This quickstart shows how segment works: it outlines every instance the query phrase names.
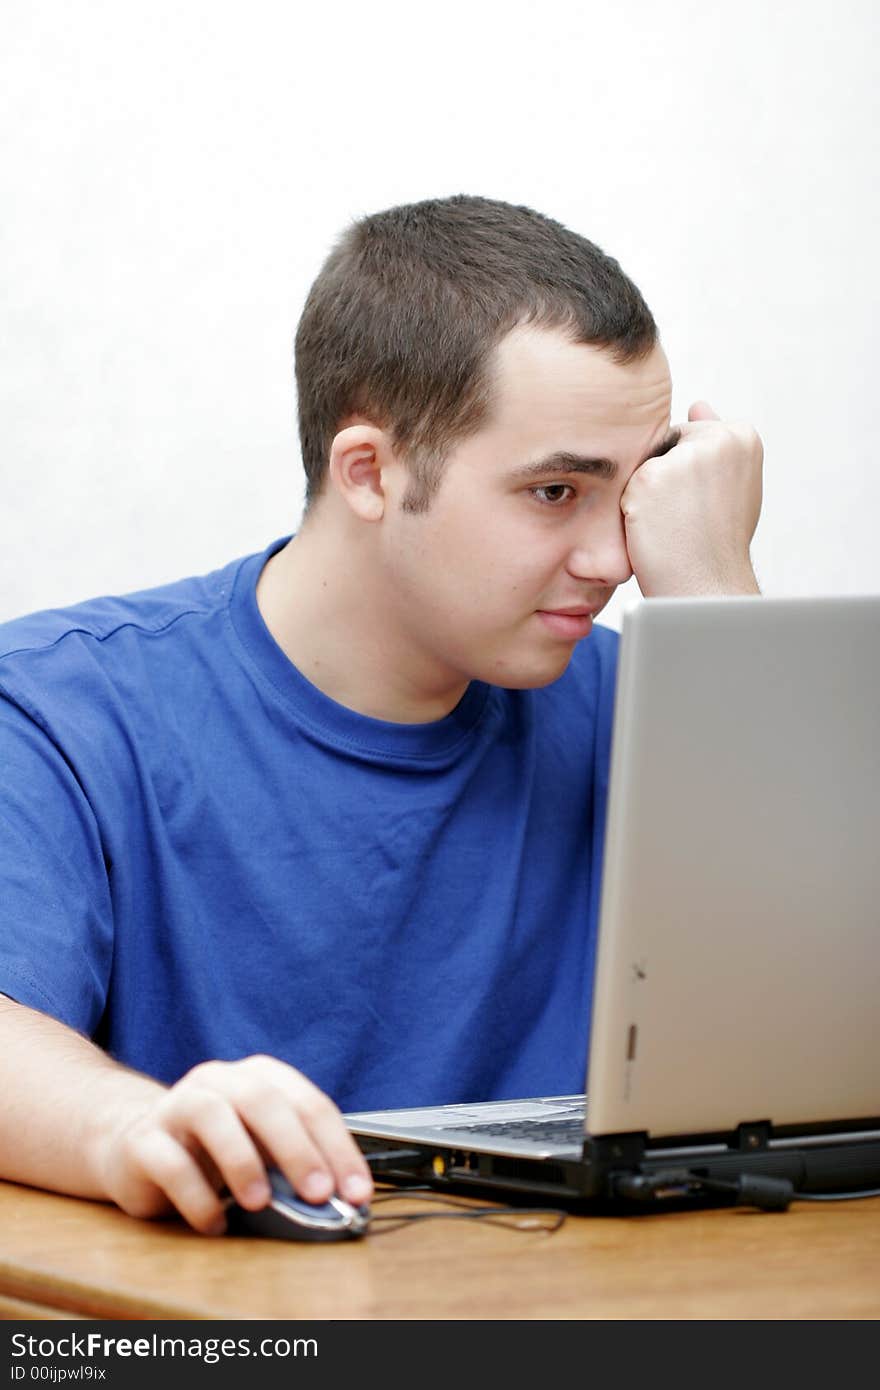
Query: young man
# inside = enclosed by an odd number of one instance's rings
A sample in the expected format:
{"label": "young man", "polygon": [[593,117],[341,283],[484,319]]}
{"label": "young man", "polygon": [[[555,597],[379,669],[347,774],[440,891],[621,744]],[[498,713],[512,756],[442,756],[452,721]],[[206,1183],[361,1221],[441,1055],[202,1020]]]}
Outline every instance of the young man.
{"label": "young man", "polygon": [[297,382],[308,507],[298,534],[203,578],[16,620],[0,632],[0,880],[3,906],[0,927],[0,1176],[109,1201],[145,1218],[176,1209],[200,1232],[223,1230],[223,1187],[250,1209],[267,1202],[265,1162],[276,1162],[307,1199],[368,1199],[372,1183],[339,1111],[580,1090],[586,1057],[617,638],[593,619],[633,571],[645,595],[757,593],[748,550],[760,510],[762,445],[751,427],[722,423],[703,402],[670,431],[671,378],[649,309],[618,265],[588,242],[532,210],[459,196],[390,210],[355,223],[330,256],[311,291],[297,334]]}

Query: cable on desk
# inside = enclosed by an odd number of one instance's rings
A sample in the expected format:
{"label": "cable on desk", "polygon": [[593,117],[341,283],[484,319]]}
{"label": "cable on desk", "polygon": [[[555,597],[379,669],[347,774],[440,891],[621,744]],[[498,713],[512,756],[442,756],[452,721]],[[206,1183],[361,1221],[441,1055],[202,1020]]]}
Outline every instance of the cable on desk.
{"label": "cable on desk", "polygon": [[[369,1231],[371,1236],[389,1234],[407,1225],[434,1219],[483,1220],[515,1230],[553,1234],[565,1221],[566,1213],[558,1209],[496,1206],[476,1207],[466,1201],[428,1190],[420,1190],[417,1197],[412,1197],[413,1188],[380,1194],[374,1198],[373,1205],[405,1197],[411,1200],[437,1203],[461,1209],[455,1211],[421,1212],[370,1216]],[[382,1230],[373,1230],[378,1222],[387,1223]]]}

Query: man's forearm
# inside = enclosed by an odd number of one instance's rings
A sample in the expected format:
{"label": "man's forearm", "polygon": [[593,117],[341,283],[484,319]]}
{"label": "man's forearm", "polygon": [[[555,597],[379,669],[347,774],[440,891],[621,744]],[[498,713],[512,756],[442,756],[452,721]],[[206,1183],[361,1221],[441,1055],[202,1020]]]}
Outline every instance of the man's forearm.
{"label": "man's forearm", "polygon": [[0,996],[0,1177],[78,1196],[113,1201],[132,1216],[151,1218],[176,1210],[197,1230],[214,1235],[226,1228],[224,1188],[245,1208],[259,1210],[271,1199],[265,1164],[273,1161],[305,1200],[323,1203],[335,1190],[355,1205],[368,1200],[373,1189],[370,1171],[335,1104],[306,1077],[287,1063],[265,1055],[200,1063],[169,1087],[115,1063],[88,1040],[55,1020]]}
{"label": "man's forearm", "polygon": [[87,1039],[54,1019],[0,996],[0,1177],[78,1196],[108,1199],[99,1157],[109,1135],[150,1108],[165,1089],[158,1082],[120,1066]]}

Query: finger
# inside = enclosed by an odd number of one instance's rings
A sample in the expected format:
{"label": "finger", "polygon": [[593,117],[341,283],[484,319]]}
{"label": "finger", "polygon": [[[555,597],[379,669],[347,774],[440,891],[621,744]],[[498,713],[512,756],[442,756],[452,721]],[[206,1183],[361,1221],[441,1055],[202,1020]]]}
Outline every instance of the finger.
{"label": "finger", "polygon": [[211,1186],[194,1157],[171,1135],[161,1129],[153,1129],[138,1137],[136,1148],[136,1161],[147,1179],[163,1192],[191,1227],[205,1235],[220,1235],[226,1230],[224,1204]]}
{"label": "finger", "polygon": [[273,1082],[247,1094],[238,1103],[239,1112],[258,1141],[263,1144],[299,1193],[309,1201],[323,1201],[336,1192],[356,1203],[368,1200],[372,1192],[372,1179],[369,1168],[335,1105],[327,1096],[294,1069],[285,1067],[280,1075],[281,1085]]}
{"label": "finger", "polygon": [[299,1194],[310,1202],[325,1202],[334,1192],[336,1187],[334,1175],[330,1165],[312,1138],[297,1110],[279,1089],[272,1094],[249,1094],[238,1102],[239,1112],[263,1150],[269,1154],[272,1162],[279,1167]]}
{"label": "finger", "polygon": [[188,1148],[191,1137],[196,1140],[205,1152],[205,1165],[221,1179],[238,1203],[249,1209],[259,1210],[269,1202],[271,1193],[263,1161],[253,1140],[229,1100],[207,1087],[181,1093],[169,1115],[167,1123],[171,1135]]}
{"label": "finger", "polygon": [[719,420],[720,418],[708,402],[700,400],[690,406],[688,412],[688,419],[690,422],[706,420]]}
{"label": "finger", "polygon": [[368,1201],[373,1194],[373,1180],[371,1171],[361,1151],[346,1125],[337,1107],[322,1093],[315,1088],[314,1103],[305,1110],[304,1118],[316,1144],[329,1162],[334,1179],[335,1190],[348,1200],[356,1204]]}

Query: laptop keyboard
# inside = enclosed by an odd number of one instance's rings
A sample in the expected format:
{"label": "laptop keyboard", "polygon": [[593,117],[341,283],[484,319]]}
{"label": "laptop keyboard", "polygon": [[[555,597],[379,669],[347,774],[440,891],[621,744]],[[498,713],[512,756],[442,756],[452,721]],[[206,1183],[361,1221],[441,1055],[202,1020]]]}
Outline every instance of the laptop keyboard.
{"label": "laptop keyboard", "polygon": [[539,1120],[529,1121],[473,1124],[461,1126],[444,1126],[445,1132],[453,1134],[478,1134],[482,1136],[503,1139],[525,1139],[541,1143],[548,1143],[560,1148],[577,1147],[582,1144],[584,1136],[584,1122],[581,1116],[551,1121]]}

